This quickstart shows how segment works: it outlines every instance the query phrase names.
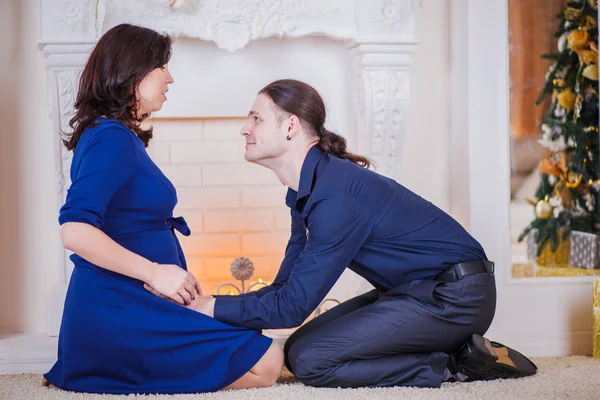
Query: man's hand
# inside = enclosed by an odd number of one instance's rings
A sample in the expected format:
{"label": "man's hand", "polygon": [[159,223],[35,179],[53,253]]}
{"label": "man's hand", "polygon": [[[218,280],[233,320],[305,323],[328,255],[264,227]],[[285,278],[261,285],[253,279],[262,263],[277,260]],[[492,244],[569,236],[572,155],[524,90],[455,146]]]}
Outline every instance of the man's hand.
{"label": "man's hand", "polygon": [[196,298],[188,308],[192,309],[208,316],[214,318],[214,310],[216,299],[212,296],[196,296]]}

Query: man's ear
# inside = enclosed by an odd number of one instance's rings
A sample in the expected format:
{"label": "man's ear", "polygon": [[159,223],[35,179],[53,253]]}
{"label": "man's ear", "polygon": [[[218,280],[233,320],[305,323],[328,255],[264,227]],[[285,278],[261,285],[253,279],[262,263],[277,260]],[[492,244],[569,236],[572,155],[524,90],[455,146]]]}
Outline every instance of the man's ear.
{"label": "man's ear", "polygon": [[292,136],[298,132],[299,132],[300,128],[300,123],[299,118],[295,115],[291,115],[288,120],[288,136]]}

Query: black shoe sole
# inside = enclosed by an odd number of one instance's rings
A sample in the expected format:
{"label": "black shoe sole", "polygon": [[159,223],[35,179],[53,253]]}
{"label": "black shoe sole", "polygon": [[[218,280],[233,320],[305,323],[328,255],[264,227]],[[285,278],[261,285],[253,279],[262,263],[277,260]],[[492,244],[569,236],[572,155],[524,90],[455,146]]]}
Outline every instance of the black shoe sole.
{"label": "black shoe sole", "polygon": [[457,372],[461,372],[469,378],[465,381],[507,379],[518,378],[535,374],[537,369],[534,363],[520,353],[499,343],[493,342],[479,335],[472,335],[468,342],[460,349],[456,356],[456,360]]}

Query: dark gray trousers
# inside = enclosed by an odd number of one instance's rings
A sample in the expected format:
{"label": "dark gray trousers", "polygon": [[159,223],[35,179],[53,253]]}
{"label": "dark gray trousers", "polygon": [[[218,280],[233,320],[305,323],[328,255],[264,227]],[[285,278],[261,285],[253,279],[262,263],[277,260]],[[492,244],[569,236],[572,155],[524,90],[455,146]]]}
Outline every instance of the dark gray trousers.
{"label": "dark gray trousers", "polygon": [[440,387],[448,359],[448,354],[456,351],[474,334],[483,335],[490,326],[495,312],[496,300],[496,288],[493,274],[481,273],[467,276],[455,282],[446,283],[434,280],[420,280],[406,283],[385,293],[376,289],[342,303],[299,328],[286,342],[284,348],[286,366],[304,384],[319,387],[364,387],[395,386]]}

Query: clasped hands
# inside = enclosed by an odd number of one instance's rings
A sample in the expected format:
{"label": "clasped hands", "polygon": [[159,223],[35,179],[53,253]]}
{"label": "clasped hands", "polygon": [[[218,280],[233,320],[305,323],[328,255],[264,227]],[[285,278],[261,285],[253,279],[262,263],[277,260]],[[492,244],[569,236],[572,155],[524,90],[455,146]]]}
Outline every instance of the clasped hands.
{"label": "clasped hands", "polygon": [[153,263],[153,271],[147,280],[144,284],[144,288],[154,295],[164,299],[186,307],[212,317],[214,316],[214,309],[215,297],[203,294],[200,284],[192,274],[176,265],[168,264],[161,264]]}

